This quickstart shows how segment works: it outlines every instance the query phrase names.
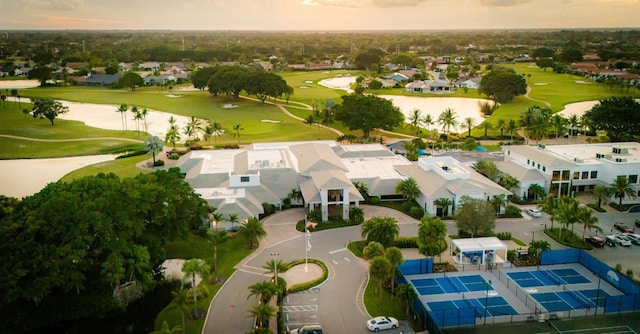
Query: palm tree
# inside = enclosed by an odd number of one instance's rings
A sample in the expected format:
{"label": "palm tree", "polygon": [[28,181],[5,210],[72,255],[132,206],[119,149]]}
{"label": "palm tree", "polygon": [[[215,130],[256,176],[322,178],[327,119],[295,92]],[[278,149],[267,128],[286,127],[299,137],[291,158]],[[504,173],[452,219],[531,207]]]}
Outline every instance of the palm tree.
{"label": "palm tree", "polygon": [[603,184],[598,184],[593,187],[592,194],[593,198],[597,200],[597,207],[599,208],[601,207],[601,203],[603,199],[607,199],[611,197],[611,188],[610,188]]}
{"label": "palm tree", "polygon": [[197,319],[200,315],[197,309],[197,295],[196,276],[205,277],[210,273],[210,269],[204,260],[200,259],[192,259],[187,261],[183,265],[182,270],[186,277],[191,277],[192,286],[194,302],[194,310],[193,317]]}
{"label": "palm tree", "polygon": [[304,198],[301,190],[293,188],[288,195],[288,198],[293,202],[298,203],[302,203],[303,207],[304,205]]}
{"label": "palm tree", "polygon": [[239,144],[240,136],[240,131],[243,130],[244,130],[241,125],[242,124],[234,124],[232,128],[234,132],[234,138],[235,136],[238,140],[238,144]]}
{"label": "palm tree", "polygon": [[487,120],[485,120],[482,124],[482,126],[484,130],[484,136],[485,140],[487,138],[487,134],[488,130],[493,128],[493,125]]}
{"label": "palm tree", "polygon": [[199,141],[199,136],[202,132],[203,130],[201,122],[201,120],[193,116],[192,116],[186,124],[184,134],[186,134],[188,137],[189,142],[195,141]]}
{"label": "palm tree", "polygon": [[453,201],[451,199],[447,198],[439,198],[435,200],[434,201],[434,205],[439,208],[441,208],[442,216],[443,219],[448,212],[448,210],[449,206],[453,205]]}
{"label": "palm tree", "polygon": [[262,268],[267,270],[265,273],[273,274],[274,281],[276,281],[277,283],[278,274],[283,272],[287,270],[287,267],[285,263],[281,260],[279,260],[273,259],[265,263]]}
{"label": "palm tree", "polygon": [[218,145],[217,144],[217,137],[221,136],[224,134],[224,130],[222,128],[221,124],[216,121],[212,121],[214,122],[210,125],[213,129],[214,142],[214,146]]}
{"label": "palm tree", "polygon": [[419,296],[411,284],[407,284],[403,283],[398,285],[397,293],[400,298],[401,298],[402,302],[405,306],[405,314],[409,314],[409,307],[413,301],[414,300]]}
{"label": "palm tree", "polygon": [[390,263],[392,268],[391,269],[391,277],[392,275],[391,284],[392,282],[391,289],[391,293],[392,299],[394,294],[395,280],[397,268],[403,261],[403,257],[402,253],[400,249],[396,247],[389,247],[386,251],[385,256]]}
{"label": "palm tree", "polygon": [[504,134],[504,130],[507,129],[507,123],[505,119],[498,119],[496,126],[496,129],[500,131],[500,138],[502,139]]}
{"label": "palm tree", "polygon": [[184,332],[182,327],[178,326],[175,326],[171,328],[170,329],[167,321],[163,321],[163,324],[161,330],[157,331],[153,331],[149,333],[154,334],[172,334],[177,333]]}
{"label": "palm tree", "polygon": [[[578,201],[570,197],[564,196],[559,199],[558,207],[556,211],[556,215],[557,220],[563,227],[564,230],[570,225],[573,229],[573,224],[575,224],[578,220],[579,205]],[[560,237],[562,232],[562,228],[560,231]]]}
{"label": "palm tree", "polygon": [[142,118],[142,116],[138,107],[136,106],[132,106],[131,109],[131,111],[134,116],[133,120],[134,120],[136,127],[136,131],[139,138],[139,122]]}
{"label": "palm tree", "polygon": [[238,215],[234,213],[230,213],[228,217],[228,221],[231,222],[231,230],[234,231],[235,231],[234,226],[234,224],[238,222]]}
{"label": "palm tree", "polygon": [[583,224],[583,232],[582,239],[584,240],[587,230],[592,231],[590,230],[594,229],[602,233],[602,230],[599,225],[598,226],[599,221],[597,217],[593,216],[593,212],[590,208],[586,207],[580,207],[578,214],[578,221]]}
{"label": "palm tree", "polygon": [[268,325],[271,318],[275,316],[276,312],[275,308],[269,304],[257,304],[252,307],[249,311],[249,317],[254,317],[256,322],[256,326],[260,329],[261,328],[268,328]]}
{"label": "palm tree", "polygon": [[543,211],[548,213],[550,216],[551,225],[551,229],[553,232],[554,224],[554,220],[556,217],[556,211],[558,207],[558,199],[554,194],[550,194],[550,195],[544,198],[542,202],[538,205],[538,208]]}
{"label": "palm tree", "polygon": [[408,118],[409,121],[415,132],[416,136],[420,133],[420,126],[422,122],[421,110],[417,109],[412,109],[411,114]]}
{"label": "palm tree", "polygon": [[395,192],[402,194],[404,200],[411,202],[420,195],[420,189],[415,179],[411,177],[407,178],[398,182],[395,188]]}
{"label": "palm tree", "polygon": [[[320,123],[324,126],[326,127],[330,125],[334,122],[334,114],[332,108],[333,107],[327,107],[325,102],[325,107],[322,111],[320,115]],[[333,100],[329,100],[327,101],[331,101]]]}
{"label": "palm tree", "polygon": [[496,214],[499,214],[501,210],[502,206],[506,205],[507,201],[506,196],[503,194],[499,194],[501,195],[496,195],[492,197],[491,203],[496,211]]}
{"label": "palm tree", "polygon": [[468,136],[471,136],[471,131],[475,123],[475,119],[471,117],[467,117],[466,119],[465,117],[462,127],[468,129]]}
{"label": "palm tree", "polygon": [[536,183],[537,184],[531,184],[529,188],[528,189],[528,193],[529,197],[533,197],[533,199],[537,201],[539,198],[543,198],[545,195],[545,189],[541,186]]}
{"label": "palm tree", "polygon": [[382,285],[383,281],[389,277],[391,273],[392,266],[388,259],[382,256],[380,256],[372,259],[370,262],[369,272],[371,276],[377,280],[378,285],[376,291],[379,295],[379,299],[382,300]]}
{"label": "palm tree", "polygon": [[239,236],[247,241],[249,249],[256,248],[259,244],[259,240],[264,238],[267,234],[262,224],[256,217],[252,217],[240,226],[238,233]]}
{"label": "palm tree", "polygon": [[421,122],[426,126],[428,132],[430,130],[430,126],[434,124],[434,122],[433,117],[429,114],[427,113],[424,117]]}
{"label": "palm tree", "polygon": [[560,134],[562,131],[563,133],[566,128],[567,120],[559,114],[555,114],[552,118],[552,124],[555,130],[556,134],[556,144],[557,142]]}
{"label": "palm tree", "polygon": [[141,113],[142,118],[144,126],[144,131],[147,132],[147,120],[146,118],[149,113],[147,109],[148,108],[143,108],[142,112]]}
{"label": "palm tree", "polygon": [[378,242],[374,241],[370,241],[363,249],[363,258],[369,260],[379,256],[384,256],[385,254],[385,249],[383,245]]}
{"label": "palm tree", "polygon": [[516,178],[507,173],[503,173],[498,183],[499,185],[508,190],[511,191],[517,186],[518,186],[519,182]]}
{"label": "palm tree", "polygon": [[259,303],[263,303],[268,304],[273,296],[277,294],[277,289],[276,285],[272,282],[263,280],[253,284],[249,288],[250,293],[247,299],[252,298],[250,297],[255,296]]}
{"label": "palm tree", "polygon": [[619,198],[619,202],[618,205],[621,206],[621,203],[624,198],[627,197],[634,199],[637,197],[636,193],[633,187],[629,182],[628,176],[618,176],[610,186],[610,190],[613,195],[617,198]]}
{"label": "palm tree", "polygon": [[177,308],[180,310],[182,319],[182,329],[186,330],[185,313],[189,312],[188,303],[188,296],[187,291],[180,288],[180,290],[171,292],[173,299],[171,306],[173,308]]}
{"label": "palm tree", "polygon": [[153,156],[153,166],[157,165],[156,164],[156,155],[157,153],[162,151],[163,149],[163,143],[161,139],[157,136],[151,135],[149,135],[145,141],[144,144],[144,148],[146,152],[151,152]]}
{"label": "palm tree", "polygon": [[543,240],[532,240],[527,251],[533,258],[535,258],[536,263],[538,264],[540,263],[541,253],[544,251],[550,250],[551,246],[547,241]]}
{"label": "palm tree", "polygon": [[438,119],[438,124],[442,126],[443,132],[444,130],[446,135],[447,133],[447,141],[449,141],[450,129],[452,127],[456,127],[458,123],[457,123],[456,119],[457,117],[455,111],[451,108],[446,108],[440,115]]}
{"label": "palm tree", "polygon": [[527,128],[528,137],[532,139],[536,140],[536,145],[539,140],[544,138],[547,134],[549,124],[548,120],[541,116],[537,115],[532,118]]}
{"label": "palm tree", "polygon": [[510,140],[513,141],[513,136],[514,132],[516,132],[518,128],[517,123],[515,120],[512,119],[508,121],[507,127],[506,129],[508,133],[509,133],[511,137]]}
{"label": "palm tree", "polygon": [[169,129],[165,135],[165,142],[172,144],[173,148],[174,152],[176,148],[176,142],[181,139],[180,138],[180,134],[177,125],[171,125]]}
{"label": "palm tree", "polygon": [[399,233],[399,228],[396,219],[391,217],[372,217],[372,218],[364,222],[361,227],[361,236],[365,239],[367,243],[374,241],[378,242],[384,246],[385,248],[393,245]]}
{"label": "palm tree", "polygon": [[568,121],[570,128],[570,130],[571,136],[575,136],[576,132],[577,129],[580,123],[580,122],[579,118],[577,114],[573,114],[569,117]]}
{"label": "palm tree", "polygon": [[213,135],[214,137],[214,130],[213,125],[211,120],[207,120],[206,126],[204,128],[203,134],[203,138],[206,142],[207,140],[207,144],[210,145],[210,139]]}
{"label": "palm tree", "polygon": [[123,129],[123,133],[125,132],[127,127],[126,122],[126,113],[128,110],[129,109],[127,105],[125,104],[121,104],[117,109],[116,111],[120,113],[121,113],[122,123]]}
{"label": "palm tree", "polygon": [[208,237],[208,242],[213,245],[214,249],[214,272],[217,273],[217,246],[223,244],[230,237],[226,230],[216,230],[214,231],[209,231],[207,235]]}
{"label": "palm tree", "polygon": [[311,129],[311,127],[316,123],[316,117],[312,114],[308,115],[303,121],[304,123],[309,125]]}

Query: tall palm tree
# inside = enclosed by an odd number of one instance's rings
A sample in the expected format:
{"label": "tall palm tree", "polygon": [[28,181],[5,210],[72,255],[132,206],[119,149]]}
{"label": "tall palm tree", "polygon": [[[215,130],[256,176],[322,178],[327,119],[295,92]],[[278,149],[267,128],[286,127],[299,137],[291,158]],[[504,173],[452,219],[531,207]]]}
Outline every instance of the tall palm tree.
{"label": "tall palm tree", "polygon": [[189,142],[196,141],[200,140],[199,139],[199,135],[202,133],[203,129],[202,125],[201,120],[193,116],[192,116],[187,123],[185,127],[185,131],[184,132],[188,137]]}
{"label": "tall palm tree", "polygon": [[141,114],[144,126],[144,131],[146,132],[148,131],[147,126],[147,116],[149,113],[147,108],[143,108]]}
{"label": "tall palm tree", "polygon": [[310,129],[313,125],[313,124],[317,123],[316,118],[316,116],[312,114],[308,115],[303,121],[304,123],[309,125],[310,127]]}
{"label": "tall palm tree", "polygon": [[378,242],[374,241],[370,241],[363,249],[363,258],[369,260],[379,256],[384,256],[385,254],[385,249],[383,245]]}
{"label": "tall palm tree", "polygon": [[214,249],[214,272],[217,273],[217,247],[222,244],[228,239],[230,238],[229,234],[224,230],[216,230],[214,231],[209,231],[207,235],[208,237],[208,242],[213,245]]}
{"label": "tall palm tree", "polygon": [[203,133],[203,138],[206,142],[207,140],[207,144],[210,145],[210,138],[215,135],[214,134],[213,122],[211,120],[207,120],[206,125],[204,128]]}
{"label": "tall palm tree", "polygon": [[391,217],[374,217],[364,222],[361,226],[361,236],[365,239],[367,243],[374,241],[381,243],[385,247],[389,247],[393,245],[397,236],[399,235],[399,228],[396,219]]}
{"label": "tall palm tree", "polygon": [[125,132],[127,127],[126,122],[126,113],[128,110],[129,109],[127,105],[126,104],[122,104],[115,110],[120,113],[121,113],[122,123],[123,129],[123,133]]}
{"label": "tall palm tree", "polygon": [[248,299],[255,296],[260,303],[264,303],[268,304],[272,298],[277,293],[277,289],[276,285],[272,282],[263,280],[256,283],[252,284],[249,288],[250,293],[247,298]]}
{"label": "tall palm tree", "polygon": [[552,123],[554,130],[555,128],[556,139],[556,143],[557,143],[560,133],[565,131],[567,122],[566,118],[565,118],[558,114],[554,114],[552,118]]}
{"label": "tall palm tree", "polygon": [[200,315],[197,309],[197,295],[196,276],[200,276],[204,279],[208,275],[210,271],[209,267],[204,260],[200,259],[192,259],[187,261],[183,265],[182,270],[186,277],[190,277],[191,278],[193,294],[194,302],[194,312],[193,314],[194,318],[199,318]]}
{"label": "tall palm tree", "polygon": [[545,197],[542,201],[538,206],[539,209],[543,211],[548,213],[550,215],[551,229],[553,232],[554,225],[554,221],[556,217],[556,211],[558,207],[558,198],[553,194],[548,195],[550,196]]}
{"label": "tall palm tree", "polygon": [[484,136],[485,140],[487,138],[487,134],[488,130],[493,128],[493,125],[487,120],[486,120],[482,123],[482,127],[484,130]]}
{"label": "tall palm tree", "polygon": [[234,231],[235,231],[234,226],[234,224],[238,223],[238,215],[234,213],[230,213],[228,217],[228,221],[231,222],[231,230]]}
{"label": "tall palm tree", "polygon": [[448,212],[448,208],[453,205],[453,201],[451,199],[447,198],[439,198],[435,200],[434,201],[434,205],[439,208],[441,208],[442,216],[443,219]]}
{"label": "tall palm tree", "polygon": [[287,267],[285,263],[282,260],[278,259],[270,259],[272,260],[266,262],[263,266],[262,268],[267,270],[265,273],[273,274],[274,281],[277,281],[278,275],[278,273],[282,273],[282,272],[286,271]]}
{"label": "tall palm tree", "polygon": [[430,126],[435,124],[432,116],[431,115],[427,113],[423,118],[421,122],[424,124],[428,132],[430,130]]}
{"label": "tall palm tree", "polygon": [[264,328],[268,328],[269,320],[274,317],[277,311],[274,307],[269,304],[256,304],[248,311],[249,315],[248,317],[255,317],[256,325],[259,329]]}
{"label": "tall palm tree", "polygon": [[540,263],[541,255],[542,251],[546,251],[551,249],[551,246],[547,241],[543,240],[533,240],[529,245],[528,252],[534,259],[535,257],[535,261],[538,265]]}
{"label": "tall palm tree", "polygon": [[567,229],[570,225],[573,229],[573,226],[578,220],[579,205],[578,201],[573,198],[566,196],[564,196],[559,199],[558,207],[555,215],[558,221],[563,227],[560,231],[560,237],[562,234],[562,229]]}
{"label": "tall palm tree", "polygon": [[293,188],[288,195],[288,198],[293,202],[298,203],[302,203],[303,207],[304,205],[304,198],[301,190]]}
{"label": "tall palm tree", "polygon": [[385,256],[391,265],[391,292],[392,300],[394,295],[395,281],[396,274],[397,268],[403,261],[403,255],[400,249],[396,247],[389,247],[386,251]]}
{"label": "tall palm tree", "polygon": [[516,132],[518,128],[517,122],[514,120],[512,119],[508,121],[506,130],[510,135],[510,140],[513,141],[513,136],[514,132]]}
{"label": "tall palm tree", "polygon": [[185,313],[189,313],[188,300],[188,295],[187,291],[180,288],[180,290],[171,292],[173,299],[171,306],[173,308],[177,308],[181,311],[182,325],[182,329],[186,330]]}
{"label": "tall palm tree", "polygon": [[413,109],[410,114],[408,118],[410,124],[413,128],[416,135],[417,136],[420,132],[420,126],[422,122],[422,119],[421,110],[417,109]]}
{"label": "tall palm tree", "polygon": [[173,148],[174,152],[176,148],[176,142],[181,139],[180,138],[179,128],[175,125],[171,125],[169,129],[165,135],[165,142],[168,143],[172,144]]}
{"label": "tall palm tree", "polygon": [[495,128],[500,131],[500,138],[502,139],[505,129],[507,129],[507,123],[505,119],[498,119],[497,123]]}
{"label": "tall palm tree", "polygon": [[473,127],[475,124],[475,119],[471,117],[467,117],[466,119],[465,117],[463,124],[462,123],[462,128],[464,128],[468,129],[468,136],[471,136],[471,131]]}
{"label": "tall palm tree", "polygon": [[247,220],[247,222],[243,223],[240,227],[238,233],[239,236],[247,241],[249,249],[255,249],[259,244],[260,239],[263,239],[267,234],[262,224],[257,218],[253,217]]}
{"label": "tall palm tree", "polygon": [[369,265],[369,272],[371,276],[377,280],[377,287],[376,291],[379,295],[379,299],[382,300],[382,284],[385,280],[389,278],[390,274],[391,274],[392,266],[388,259],[382,256],[371,259]]}
{"label": "tall palm tree", "polygon": [[592,231],[590,230],[594,229],[602,233],[603,232],[599,225],[598,226],[599,221],[597,217],[593,216],[593,212],[590,208],[586,207],[580,207],[578,214],[578,220],[583,226],[583,230],[582,239],[584,240],[587,230]]}
{"label": "tall palm tree", "polygon": [[506,205],[507,201],[506,196],[503,194],[499,194],[501,195],[496,195],[491,199],[491,203],[495,209],[496,210],[496,214],[499,214],[501,210],[502,206]]}
{"label": "tall palm tree", "polygon": [[577,129],[580,123],[579,117],[577,114],[573,114],[569,117],[568,121],[570,128],[571,132],[571,136],[575,136],[576,134]]}
{"label": "tall palm tree", "polygon": [[234,138],[235,136],[238,140],[238,144],[239,143],[240,137],[240,131],[244,130],[241,125],[242,124],[234,124],[232,128],[234,132]]}
{"label": "tall palm tree", "polygon": [[456,112],[451,108],[446,108],[439,116],[438,120],[438,124],[442,126],[443,131],[447,134],[447,141],[449,141],[449,139],[450,131],[451,127],[456,128],[457,124],[458,125]]}
{"label": "tall palm tree", "polygon": [[610,188],[603,184],[598,184],[593,187],[592,194],[593,198],[597,200],[597,207],[600,208],[602,200],[610,198],[612,194],[611,192],[611,188]]}
{"label": "tall palm tree", "polygon": [[536,200],[545,196],[545,191],[544,187],[543,187],[536,183],[537,184],[531,184],[529,188],[528,189],[528,193],[529,197],[533,196],[533,199]]}
{"label": "tall palm tree", "polygon": [[397,183],[395,188],[395,192],[402,194],[405,201],[412,201],[420,195],[420,189],[415,179],[411,177],[402,180]]}
{"label": "tall palm tree", "polygon": [[398,285],[397,293],[405,307],[405,314],[409,314],[409,307],[413,301],[414,300],[419,296],[411,284],[407,284],[403,283]]}
{"label": "tall palm tree", "polygon": [[131,109],[131,111],[134,116],[133,120],[134,120],[136,127],[136,131],[139,138],[140,126],[140,122],[142,119],[142,115],[140,109],[136,106],[132,106]]}
{"label": "tall palm tree", "polygon": [[612,193],[617,198],[619,198],[619,206],[621,206],[621,203],[624,198],[627,197],[634,199],[637,197],[636,192],[633,187],[629,182],[628,176],[618,176],[610,186],[611,195]]}
{"label": "tall palm tree", "polygon": [[322,111],[320,115],[320,122],[323,126],[327,127],[333,123],[334,121],[334,113],[332,109],[332,107],[326,107],[326,104],[325,107]]}

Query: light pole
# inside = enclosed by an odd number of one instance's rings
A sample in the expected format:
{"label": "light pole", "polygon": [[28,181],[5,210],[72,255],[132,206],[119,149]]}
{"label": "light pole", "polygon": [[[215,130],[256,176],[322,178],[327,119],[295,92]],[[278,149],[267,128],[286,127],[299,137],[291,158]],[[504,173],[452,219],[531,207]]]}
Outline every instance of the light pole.
{"label": "light pole", "polygon": [[484,325],[486,325],[487,313],[488,297],[489,287],[491,286],[492,282],[490,279],[486,284],[486,290],[484,310]]}
{"label": "light pole", "polygon": [[277,256],[280,254],[276,252],[277,253],[271,253],[270,255],[274,257],[273,262],[274,267],[274,271],[275,283],[277,287],[278,285],[278,267]]}

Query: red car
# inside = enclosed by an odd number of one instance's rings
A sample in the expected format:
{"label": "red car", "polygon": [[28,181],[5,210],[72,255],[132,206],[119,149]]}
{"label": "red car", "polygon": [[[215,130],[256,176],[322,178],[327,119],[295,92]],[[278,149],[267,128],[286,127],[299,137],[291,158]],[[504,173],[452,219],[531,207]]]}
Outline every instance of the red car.
{"label": "red car", "polygon": [[599,237],[591,236],[587,236],[589,237],[585,237],[585,241],[589,243],[595,247],[604,247],[605,243],[604,239],[603,239]]}
{"label": "red car", "polygon": [[630,227],[623,223],[617,222],[614,224],[614,228],[624,233],[634,233],[634,229]]}

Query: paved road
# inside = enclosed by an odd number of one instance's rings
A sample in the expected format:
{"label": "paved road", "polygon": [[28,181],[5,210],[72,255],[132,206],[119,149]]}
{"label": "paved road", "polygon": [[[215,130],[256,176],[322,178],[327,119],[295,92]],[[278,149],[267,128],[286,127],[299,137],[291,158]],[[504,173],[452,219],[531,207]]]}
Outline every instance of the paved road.
{"label": "paved road", "polygon": [[[321,259],[330,269],[329,279],[313,291],[292,295],[285,304],[290,306],[288,324],[291,329],[303,324],[321,323],[328,333],[368,333],[364,323],[369,317],[363,305],[362,296],[367,280],[368,268],[366,262],[353,256],[345,247],[348,242],[361,239],[359,227],[348,227],[343,229],[312,232],[312,248],[308,254],[310,258]],[[212,302],[203,333],[239,333],[249,331],[252,325],[252,319],[246,317],[247,311],[256,300],[247,299],[249,285],[268,278],[261,267],[272,258],[272,253],[279,253],[278,258],[288,261],[305,257],[305,240],[303,234],[295,230],[295,223],[304,217],[304,211],[300,209],[291,209],[269,217],[263,221],[268,234],[259,249],[237,266],[238,271],[227,281]],[[511,232],[513,237],[529,243],[533,238],[546,240],[552,245],[552,249],[566,248],[546,236],[543,232],[546,223],[550,228],[549,215],[543,214],[542,218],[499,219],[496,224],[496,232]],[[637,260],[640,253],[640,245],[627,248],[620,247],[599,249],[592,251],[594,255],[613,267],[617,263],[622,264],[623,268],[632,268],[636,273],[640,273],[640,265]],[[363,206],[367,219],[373,216],[389,216],[397,218],[400,228],[400,236],[417,236],[418,221],[394,210],[372,206]],[[640,214],[612,213],[603,214],[597,213],[603,228],[612,228],[614,222],[621,221],[633,226],[633,222]],[[447,221],[448,234],[456,234],[457,230],[453,221]]]}

